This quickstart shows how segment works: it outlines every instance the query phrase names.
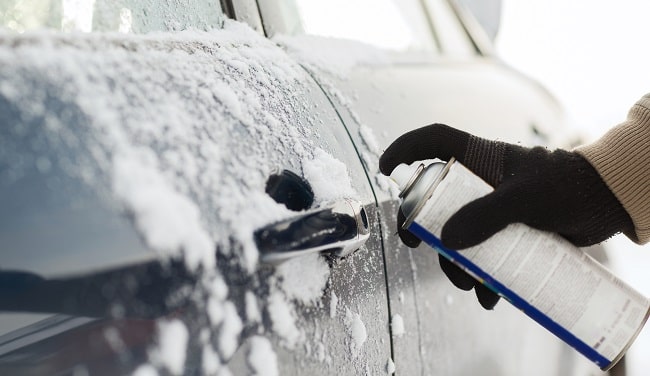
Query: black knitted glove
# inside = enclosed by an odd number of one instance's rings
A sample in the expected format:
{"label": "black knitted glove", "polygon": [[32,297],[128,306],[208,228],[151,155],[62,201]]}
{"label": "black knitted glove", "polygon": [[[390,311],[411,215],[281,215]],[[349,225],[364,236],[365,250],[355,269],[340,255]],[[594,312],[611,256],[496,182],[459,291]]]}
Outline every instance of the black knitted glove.
{"label": "black knitted glove", "polygon": [[[479,244],[511,223],[519,222],[541,230],[558,233],[577,246],[587,246],[601,242],[619,232],[632,233],[634,228],[631,218],[590,163],[577,153],[563,150],[550,151],[542,147],[529,148],[480,138],[441,124],[434,124],[404,134],[391,144],[380,158],[380,171],[388,176],[398,164],[433,158],[448,160],[453,157],[495,188],[493,192],[464,206],[447,221],[442,230],[441,241],[447,248],[459,250]],[[441,268],[457,287],[468,291],[474,286],[479,301],[484,308],[491,309],[498,302],[498,297],[455,265],[440,256]],[[416,247],[420,241],[408,231],[400,229],[405,219],[401,209],[398,216],[398,231],[401,239],[408,247]]]}

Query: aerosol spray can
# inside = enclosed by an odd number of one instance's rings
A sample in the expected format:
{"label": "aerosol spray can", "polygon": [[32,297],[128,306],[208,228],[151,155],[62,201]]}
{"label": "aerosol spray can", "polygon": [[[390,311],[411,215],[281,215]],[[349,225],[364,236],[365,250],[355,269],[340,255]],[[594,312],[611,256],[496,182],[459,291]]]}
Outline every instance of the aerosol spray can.
{"label": "aerosol spray can", "polygon": [[390,176],[400,187],[403,211],[406,217],[404,227],[475,278],[595,363],[603,370],[608,370],[619,361],[642,329],[650,313],[650,301],[611,273],[601,264],[560,236],[530,228],[522,224],[512,224],[479,245],[460,251],[445,248],[439,240],[442,227],[449,217],[466,204],[491,192],[494,189],[462,165],[452,159],[448,163],[436,162],[426,165],[417,162],[411,165],[400,164]]}

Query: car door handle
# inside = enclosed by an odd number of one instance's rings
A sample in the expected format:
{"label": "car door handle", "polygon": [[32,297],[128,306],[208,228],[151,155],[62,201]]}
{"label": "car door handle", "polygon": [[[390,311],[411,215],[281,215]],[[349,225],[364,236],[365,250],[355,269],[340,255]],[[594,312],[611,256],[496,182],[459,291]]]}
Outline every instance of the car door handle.
{"label": "car door handle", "polygon": [[325,208],[317,209],[259,229],[254,234],[254,238],[260,253],[260,260],[265,263],[278,263],[293,257],[316,252],[326,252],[336,257],[345,257],[360,248],[369,237],[369,224],[367,214],[361,202],[349,199],[342,199]]}

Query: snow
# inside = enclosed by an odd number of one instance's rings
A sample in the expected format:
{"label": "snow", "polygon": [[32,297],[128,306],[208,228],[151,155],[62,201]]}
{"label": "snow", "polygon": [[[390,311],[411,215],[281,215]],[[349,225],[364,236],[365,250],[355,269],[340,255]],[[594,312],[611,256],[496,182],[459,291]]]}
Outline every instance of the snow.
{"label": "snow", "polygon": [[289,299],[295,300],[307,306],[313,305],[322,298],[324,290],[329,279],[330,273],[329,266],[322,255],[313,253],[291,259],[279,265],[276,270],[276,274],[280,279],[280,284],[281,288]]}
{"label": "snow", "polygon": [[393,362],[392,358],[389,358],[386,367],[386,372],[390,375],[394,374],[396,369],[394,361]]}
{"label": "snow", "polygon": [[150,355],[154,364],[164,366],[172,375],[179,375],[183,373],[189,334],[185,324],[179,320],[176,319],[168,321],[158,321],[158,347],[154,348]]}
{"label": "snow", "polygon": [[365,325],[362,320],[360,314],[351,311],[350,309],[346,308],[345,323],[350,340],[350,350],[353,356],[353,357],[357,357],[360,353],[363,345],[368,338],[368,334]]}
{"label": "snow", "polygon": [[257,301],[256,295],[250,291],[246,291],[245,296],[245,303],[246,321],[249,323],[256,323],[261,322],[261,315]]}
{"label": "snow", "polygon": [[[223,30],[206,33],[191,31],[168,34],[160,33],[142,36],[115,36],[110,34],[70,35],[43,32],[21,35],[3,34],[0,39],[19,47],[0,48],[0,60],[3,66],[1,93],[22,109],[31,118],[42,119],[51,138],[69,145],[74,150],[80,148],[77,133],[88,134],[86,147],[94,152],[81,165],[70,168],[72,173],[89,170],[109,181],[108,187],[118,203],[128,211],[148,245],[165,257],[182,254],[190,268],[213,268],[215,244],[220,245],[223,252],[229,252],[227,237],[232,236],[243,245],[241,261],[248,271],[253,271],[257,263],[257,252],[251,234],[256,227],[288,216],[289,212],[262,192],[265,179],[278,164],[267,155],[284,155],[289,164],[299,168],[299,161],[313,156],[304,146],[310,125],[297,120],[296,115],[307,110],[309,103],[286,98],[301,95],[306,73],[278,47],[241,24],[226,21]],[[81,113],[89,121],[76,124],[82,130],[70,129],[62,115],[34,105],[46,101],[48,90],[55,90],[62,102]],[[255,137],[257,148],[248,151],[246,137]],[[36,77],[53,87],[33,88]],[[220,124],[213,128],[204,124]],[[53,166],[61,161],[51,160]]]}
{"label": "snow", "polygon": [[337,313],[337,307],[339,299],[338,298],[334,291],[331,291],[330,298],[330,307],[329,312],[330,318],[335,318]]}
{"label": "snow", "polygon": [[314,157],[303,161],[303,173],[306,180],[310,182],[314,193],[315,199],[319,201],[330,201],[338,198],[355,197],[358,195],[353,190],[347,168],[344,163],[332,156],[324,150],[317,148],[314,152]]}
{"label": "snow", "polygon": [[222,367],[220,361],[219,356],[215,350],[213,349],[211,345],[204,345],[202,351],[202,368],[203,374],[210,375],[215,375]]}
{"label": "snow", "polygon": [[237,349],[239,341],[239,336],[243,328],[243,324],[237,312],[235,305],[231,301],[226,301],[223,306],[224,310],[224,317],[219,338],[219,346],[220,352],[225,359],[229,359]]}
{"label": "snow", "polygon": [[379,143],[376,137],[372,128],[365,124],[361,124],[359,130],[359,132],[364,143],[365,143],[369,150],[374,155],[378,157],[380,156],[382,152],[379,146]]}
{"label": "snow", "polygon": [[[180,259],[199,277],[198,291],[190,292],[207,324],[200,336],[190,336],[194,323],[163,319],[158,322],[158,340],[148,348],[149,362],[138,368],[136,374],[183,374],[187,347],[198,342],[202,349],[201,360],[205,374],[228,373],[223,363],[235,355],[245,325],[229,295],[229,288],[217,269],[215,252],[233,257],[250,277],[258,268],[258,252],[251,235],[257,228],[295,214],[263,193],[267,177],[281,167],[302,171],[314,190],[317,206],[340,198],[357,197],[347,167],[323,144],[320,149],[313,144],[316,119],[304,119],[304,114],[313,112],[313,103],[305,100],[309,75],[285,51],[241,23],[225,20],[223,30],[126,35],[106,33],[86,34],[62,34],[49,31],[28,32],[22,35],[0,32],[0,93],[19,109],[29,123],[41,124],[43,133],[65,153],[83,156],[79,160],[39,159],[34,163],[43,172],[60,165],[111,199],[133,222],[144,242],[161,260]],[[257,297],[255,289],[244,292],[246,324],[262,324],[262,313],[267,313],[273,333],[264,333],[263,325],[253,325],[259,334],[276,334],[281,345],[291,349],[300,344],[310,345],[321,362],[331,359],[325,350],[326,335],[308,343],[298,321],[297,308],[319,307],[331,273],[324,258],[315,254],[288,261],[276,268],[269,297]],[[357,43],[319,37],[318,50],[304,53],[302,63],[344,74],[353,67],[381,63],[387,59],[383,51]],[[263,337],[254,337],[248,361],[258,374],[272,374],[273,367],[258,367],[263,360],[267,366],[277,361],[269,340]],[[369,336],[359,314],[347,310],[340,322],[349,335],[351,353],[358,354]],[[378,145],[369,127],[361,127],[366,164],[377,158]],[[310,38],[282,39],[286,49],[314,47]],[[339,298],[331,291],[329,315],[336,319]],[[62,113],[41,104],[55,96],[61,103]],[[334,56],[330,52],[345,45],[348,54]],[[342,104],[350,102],[338,92]]]}
{"label": "snow", "polygon": [[228,287],[224,281],[221,277],[217,275],[210,280],[205,282],[206,286],[206,290],[215,298],[219,300],[225,300],[227,297]]}
{"label": "snow", "polygon": [[378,187],[383,191],[389,193],[391,198],[397,200],[399,196],[399,189],[393,184],[391,179],[383,174],[377,173],[375,176],[375,181]]}
{"label": "snow", "polygon": [[142,364],[144,365],[140,365],[133,373],[132,376],[158,376],[159,374],[156,368],[153,366],[149,364]]}
{"label": "snow", "polygon": [[281,338],[283,343],[290,349],[294,348],[301,337],[301,333],[296,325],[296,321],[292,306],[287,301],[280,291],[271,292],[268,303],[267,308],[271,321],[273,331]]}
{"label": "snow", "polygon": [[164,178],[157,165],[155,156],[151,155],[151,150],[143,149],[141,155],[132,155],[126,154],[116,156],[113,162],[113,189],[115,194],[134,215],[137,227],[144,236],[147,243],[150,247],[166,254],[172,254],[182,249],[187,266],[192,270],[196,270],[200,264],[206,269],[214,269],[215,263],[212,241],[201,224],[199,208],[191,200],[166,184]]}
{"label": "snow", "polygon": [[[143,365],[138,372],[182,373],[187,343],[201,341],[204,370],[226,372],[220,361],[230,358],[238,347],[244,324],[229,296],[229,290],[216,265],[215,251],[234,258],[249,276],[258,268],[258,252],[251,235],[255,229],[295,214],[263,193],[267,177],[280,167],[301,170],[310,181],[319,205],[344,197],[356,197],[347,168],[329,151],[312,145],[317,120],[304,119],[304,114],[313,112],[312,103],[306,100],[309,76],[286,52],[241,23],[225,21],[223,29],[209,32],[189,31],[140,35],[102,34],[63,34],[47,31],[29,32],[22,35],[0,32],[0,93],[19,109],[30,124],[42,124],[42,133],[65,154],[80,155],[79,160],[56,159],[37,160],[36,166],[43,171],[59,165],[97,189],[128,215],[146,244],[160,259],[179,258],[200,277],[196,303],[205,315],[210,328],[198,338],[189,337],[186,326],[178,320],[160,322],[158,342],[149,348],[150,364]],[[329,267],[321,256],[312,255],[280,265],[272,278],[278,283],[267,299],[258,301],[254,291],[245,292],[245,315],[248,322],[261,322],[262,312],[268,313],[272,330],[289,349],[304,340],[296,319],[296,304],[309,307],[319,303],[329,279]],[[364,324],[354,320],[355,343],[360,347],[365,340]],[[338,68],[368,62],[359,50]],[[62,113],[42,105],[50,97],[56,97],[66,111]],[[335,313],[338,299],[332,299]]]}
{"label": "snow", "polygon": [[279,375],[276,355],[272,348],[270,341],[267,338],[259,336],[250,337],[250,351],[248,355],[248,361],[253,371],[253,375],[262,376],[275,376]]}
{"label": "snow", "polygon": [[392,332],[393,336],[400,337],[405,334],[405,330],[404,323],[402,316],[399,314],[393,314],[392,318],[391,323]]}
{"label": "snow", "polygon": [[[382,151],[371,127],[362,122],[357,116],[357,122],[359,125],[359,134],[362,141],[362,151],[361,153],[363,162],[366,168],[370,172],[375,173],[375,180],[380,188],[385,191],[390,191],[390,188],[387,188],[387,183],[390,179],[379,172],[379,159],[382,153]],[[350,107],[349,111],[353,112]]]}
{"label": "snow", "polygon": [[220,324],[223,320],[225,315],[222,301],[217,300],[213,297],[208,297],[206,304],[206,310],[211,323],[213,327],[215,327]]}

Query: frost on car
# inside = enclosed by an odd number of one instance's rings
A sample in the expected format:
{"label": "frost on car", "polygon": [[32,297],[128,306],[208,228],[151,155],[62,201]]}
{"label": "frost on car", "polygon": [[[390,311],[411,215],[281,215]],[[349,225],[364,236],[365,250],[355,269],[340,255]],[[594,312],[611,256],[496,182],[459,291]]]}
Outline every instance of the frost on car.
{"label": "frost on car", "polygon": [[[372,192],[355,150],[342,124],[308,74],[279,48],[243,24],[225,20],[222,30],[155,33],[142,36],[111,34],[63,34],[45,31],[0,35],[0,165],[1,240],[3,244],[0,279],[0,371],[27,373],[75,371],[149,374],[153,372],[218,374],[231,368],[245,372],[276,374],[283,364],[316,364],[325,375],[346,368],[382,373],[391,355],[384,321],[388,317],[377,227],[369,243],[334,269],[317,253],[275,267],[261,266],[253,235],[256,229],[298,214],[264,192],[269,178],[286,169],[306,179],[314,194],[312,209],[342,198],[353,198],[372,209]],[[17,312],[28,312],[23,327],[14,331]],[[40,362],[30,358],[30,352],[49,355]],[[331,272],[342,282],[331,286]],[[44,335],[43,327],[55,334]]]}
{"label": "frost on car", "polygon": [[[0,329],[0,374],[282,374],[469,374],[532,375],[565,374],[574,362],[571,353],[504,303],[494,312],[482,312],[471,295],[458,290],[445,278],[431,249],[406,249],[396,233],[397,192],[377,169],[378,154],[399,134],[432,122],[445,122],[484,137],[526,142],[562,128],[561,114],[552,97],[492,56],[448,0],[361,1],[355,6],[329,1],[220,1],[128,0],[112,1],[12,0],[0,3],[0,63]],[[287,241],[291,247],[336,234],[338,227],[321,227],[340,214],[332,209],[348,201],[366,210],[359,217],[367,233],[359,250],[341,260],[313,253],[272,266],[264,262],[275,245]],[[328,243],[306,249],[338,254]],[[409,43],[389,43],[407,31]],[[285,238],[273,237],[295,228],[305,229]],[[224,20],[229,16],[251,26]],[[349,33],[362,24],[362,33]]]}

